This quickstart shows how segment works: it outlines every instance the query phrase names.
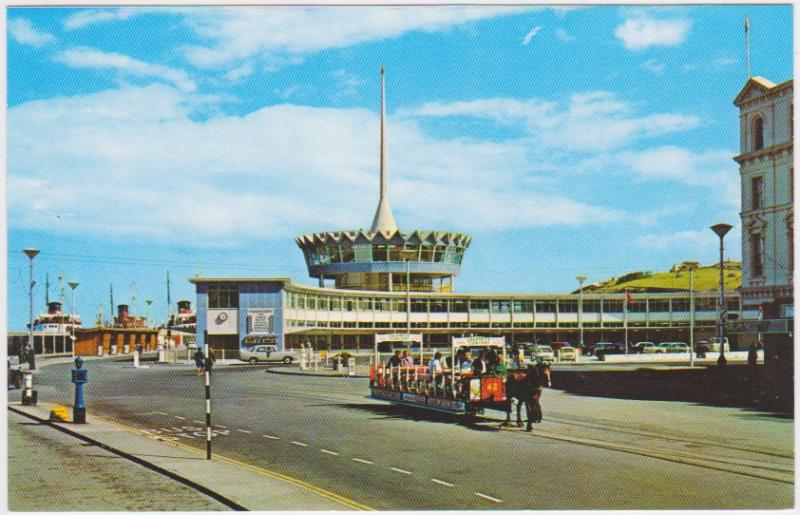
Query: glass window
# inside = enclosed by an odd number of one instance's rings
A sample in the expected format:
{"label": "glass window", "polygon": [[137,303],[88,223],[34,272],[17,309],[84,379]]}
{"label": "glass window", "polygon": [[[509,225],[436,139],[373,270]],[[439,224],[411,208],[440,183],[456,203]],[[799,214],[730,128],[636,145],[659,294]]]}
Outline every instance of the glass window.
{"label": "glass window", "polygon": [[763,176],[759,176],[751,178],[751,209],[757,210],[762,208],[763,204]]}
{"label": "glass window", "polygon": [[582,309],[584,313],[600,313],[600,300],[584,300],[583,303]]}
{"label": "glass window", "polygon": [[669,312],[669,299],[649,299],[649,312],[653,313],[656,312]]}
{"label": "glass window", "polygon": [[337,297],[332,297],[334,298],[331,298],[330,306],[330,310],[333,311],[341,311],[342,309],[342,304],[341,299]]}
{"label": "glass window", "polygon": [[422,245],[420,255],[419,261],[424,262],[431,262],[433,258],[433,252],[434,250],[432,245]]}
{"label": "glass window", "polygon": [[433,261],[438,263],[443,261],[444,255],[444,251],[445,247],[437,245],[434,250],[434,256]]}
{"label": "glass window", "polygon": [[450,300],[450,313],[464,313],[468,312],[468,301],[460,299]]}
{"label": "glass window", "polygon": [[558,302],[558,306],[559,312],[564,313],[576,313],[578,306],[578,300],[562,300]]}
{"label": "glass window", "polygon": [[753,120],[752,125],[752,150],[755,151],[763,149],[764,145],[764,139],[763,120],[760,116],[756,116]]}
{"label": "glass window", "polygon": [[603,300],[603,312],[608,313],[619,313],[623,312],[623,305],[622,301],[610,300]]}
{"label": "glass window", "polygon": [[332,247],[328,247],[328,252],[331,264],[332,263],[337,263],[341,262],[340,248],[337,246],[330,246]]}
{"label": "glass window", "polygon": [[514,313],[531,313],[533,310],[533,301],[529,300],[514,300],[512,304],[512,309]]}
{"label": "glass window", "polygon": [[372,260],[378,262],[383,262],[387,261],[387,245],[374,245],[372,248]]}
{"label": "glass window", "polygon": [[535,308],[537,313],[556,313],[556,300],[535,300]]}
{"label": "glass window", "polygon": [[392,301],[391,302],[392,310],[396,312],[406,312],[407,309],[405,300],[394,300]]}
{"label": "glass window", "polygon": [[372,245],[367,245],[361,244],[359,245],[354,245],[353,247],[355,262],[372,262]]}
{"label": "glass window", "polygon": [[634,300],[627,303],[627,309],[629,313],[642,313],[646,312],[647,308],[647,302],[643,299],[638,300]]}
{"label": "glass window", "polygon": [[699,298],[695,300],[695,311],[716,311],[717,307],[717,298]]}
{"label": "glass window", "polygon": [[690,302],[688,298],[686,299],[672,299],[672,313],[683,312],[690,312]]}
{"label": "glass window", "polygon": [[430,300],[430,313],[447,313],[447,301],[443,300]]}
{"label": "glass window", "polygon": [[208,288],[208,304],[209,308],[239,308],[239,297],[238,286],[234,285],[228,285],[210,284]]}
{"label": "glass window", "polygon": [[341,247],[342,262],[354,262],[354,254],[353,247],[349,245]]}
{"label": "glass window", "polygon": [[358,301],[359,305],[359,309],[363,311],[371,311],[372,309],[372,299],[366,298],[365,299],[361,299]]}
{"label": "glass window", "polygon": [[318,309],[326,311],[329,310],[330,305],[329,302],[329,298],[327,297],[320,297],[318,300]]}
{"label": "glass window", "polygon": [[486,313],[489,311],[489,301],[485,300],[471,300],[469,308],[471,312]]}
{"label": "glass window", "polygon": [[428,299],[414,299],[411,303],[411,312],[422,313],[428,312]]}
{"label": "glass window", "polygon": [[402,262],[403,260],[401,251],[403,246],[393,245],[388,245],[388,260],[394,262]]}
{"label": "glass window", "polygon": [[507,300],[491,300],[491,311],[494,313],[508,313],[510,310],[510,302]]}
{"label": "glass window", "polygon": [[355,311],[356,309],[356,303],[355,299],[349,298],[345,298],[343,299],[342,300],[342,307],[344,311]]}
{"label": "glass window", "polygon": [[752,277],[761,277],[763,274],[763,239],[761,233],[752,233],[750,236],[750,273]]}

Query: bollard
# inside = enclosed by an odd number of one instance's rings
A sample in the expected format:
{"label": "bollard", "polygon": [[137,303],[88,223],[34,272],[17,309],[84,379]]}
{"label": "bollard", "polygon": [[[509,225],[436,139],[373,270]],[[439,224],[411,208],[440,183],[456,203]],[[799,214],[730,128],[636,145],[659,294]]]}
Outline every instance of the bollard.
{"label": "bollard", "polygon": [[83,363],[82,358],[78,357],[74,359],[76,367],[72,369],[72,377],[71,381],[75,384],[75,399],[73,409],[73,423],[86,423],[86,414],[83,391],[83,386],[88,380],[88,371],[82,367]]}
{"label": "bollard", "polygon": [[103,354],[103,345],[101,344],[99,344],[97,348],[97,356],[102,356]]}
{"label": "bollard", "polygon": [[37,403],[37,392],[33,388],[33,373],[29,371],[23,371],[24,381],[24,388],[22,398],[22,405],[29,406],[35,406]]}
{"label": "bollard", "polygon": [[139,353],[138,348],[136,351],[135,349],[133,356],[134,366],[135,368],[139,368]]}
{"label": "bollard", "polygon": [[112,355],[116,355],[117,353],[117,344],[111,344],[110,349],[110,354]]}
{"label": "bollard", "polygon": [[124,343],[123,346],[123,352],[124,354],[128,354],[130,350],[129,344],[128,343]]}
{"label": "bollard", "polygon": [[352,358],[354,359],[349,360],[347,370],[348,376],[354,376],[355,374],[355,358]]}
{"label": "bollard", "polygon": [[318,367],[319,357],[317,354],[314,354],[314,371],[316,372],[318,371]]}

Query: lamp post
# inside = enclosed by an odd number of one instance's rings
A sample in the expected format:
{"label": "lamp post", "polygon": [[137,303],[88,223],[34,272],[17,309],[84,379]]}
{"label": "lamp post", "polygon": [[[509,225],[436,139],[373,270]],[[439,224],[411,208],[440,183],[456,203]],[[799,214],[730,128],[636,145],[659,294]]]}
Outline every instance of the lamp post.
{"label": "lamp post", "polygon": [[694,357],[695,353],[694,344],[694,330],[695,308],[693,286],[693,271],[697,268],[697,264],[693,262],[684,262],[684,269],[688,270],[689,274],[689,294],[690,326],[690,345],[689,343],[690,351],[690,366],[694,367]]}
{"label": "lamp post", "polygon": [[[410,334],[411,334],[410,309],[410,261],[417,256],[417,250],[406,248],[400,252],[405,263],[406,273],[406,327],[409,340],[409,346],[411,345]],[[421,341],[420,346],[420,364],[424,364],[423,357],[423,346]]]}
{"label": "lamp post", "polygon": [[724,237],[733,226],[725,223],[719,223],[711,226],[712,231],[719,237],[720,243],[720,261],[719,265],[720,269],[719,282],[719,305],[718,334],[720,349],[720,355],[718,361],[718,365],[721,370],[726,366],[726,360],[724,353],[725,320],[727,317],[727,311],[725,307],[724,292]]}
{"label": "lamp post", "polygon": [[33,335],[33,291],[35,283],[33,276],[33,260],[40,251],[34,248],[28,248],[23,250],[23,251],[29,259],[29,336],[28,340],[29,350],[28,358],[29,370],[36,370],[35,359],[35,353]]}
{"label": "lamp post", "polygon": [[580,335],[580,339],[579,344],[581,349],[585,348],[584,347],[584,334],[582,318],[583,316],[583,283],[586,279],[586,277],[582,275],[578,275],[576,279],[579,283],[579,297],[578,318],[578,322]]}
{"label": "lamp post", "polygon": [[79,284],[77,281],[71,281],[67,283],[71,289],[71,316],[70,321],[71,331],[71,335],[73,355],[75,351],[74,350],[76,337],[75,335],[76,325],[75,316],[76,318],[75,297],[75,291]]}

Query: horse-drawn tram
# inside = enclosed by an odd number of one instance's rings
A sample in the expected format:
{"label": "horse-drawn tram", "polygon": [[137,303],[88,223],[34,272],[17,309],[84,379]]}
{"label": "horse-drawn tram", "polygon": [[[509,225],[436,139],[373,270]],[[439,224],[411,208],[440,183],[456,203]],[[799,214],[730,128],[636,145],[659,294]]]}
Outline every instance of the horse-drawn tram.
{"label": "horse-drawn tram", "polygon": [[[396,334],[392,335],[375,335],[375,363],[370,371],[371,397],[400,404],[455,414],[474,414],[482,412],[486,407],[505,411],[507,405],[505,368],[496,365],[506,363],[505,339],[501,337],[453,337],[449,351],[449,359],[441,353],[429,349],[426,354],[431,358],[426,362],[421,335]],[[386,355],[385,345],[397,344],[418,345],[419,352],[415,359],[407,347],[405,354],[402,349],[390,348],[391,357],[385,363],[381,358]]]}

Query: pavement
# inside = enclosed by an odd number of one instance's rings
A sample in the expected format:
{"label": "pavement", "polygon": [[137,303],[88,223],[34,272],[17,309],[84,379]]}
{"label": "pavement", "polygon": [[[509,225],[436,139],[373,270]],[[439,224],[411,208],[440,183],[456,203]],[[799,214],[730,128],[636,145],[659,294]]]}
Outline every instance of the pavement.
{"label": "pavement", "polygon": [[[133,510],[214,510],[325,511],[366,509],[362,505],[299,480],[221,456],[212,456],[212,460],[205,460],[205,452],[182,444],[175,438],[166,439],[96,415],[88,414],[86,424],[56,422],[48,423],[49,411],[55,404],[41,403],[35,407],[11,403],[9,407],[10,449],[10,506],[12,510],[75,510],[86,511]],[[65,483],[48,481],[55,469],[48,468],[47,476],[35,473],[44,464],[53,464],[71,478]],[[82,495],[42,496],[41,491],[50,489],[52,483],[59,483],[58,492],[88,490],[87,498],[81,503]],[[139,470],[138,483],[125,483],[126,475],[135,475],[132,469],[142,469],[145,464],[147,472]],[[35,476],[39,488],[29,490],[27,478]],[[186,427],[187,431],[205,434],[201,427]]]}
{"label": "pavement", "polygon": [[[366,379],[343,380],[327,377],[268,374],[262,366],[216,368],[211,380],[215,460],[243,468],[253,467],[316,488],[363,506],[385,510],[470,509],[774,509],[794,506],[794,420],[745,409],[715,407],[682,402],[602,398],[546,389],[543,399],[544,423],[535,425],[533,433],[498,427],[503,413],[487,411],[486,417],[470,421],[405,408],[366,398],[368,387]],[[100,361],[91,363],[87,395],[88,412],[123,425],[182,450],[203,456],[204,434],[195,429],[204,415],[203,386],[192,370],[173,366],[135,369],[123,363]],[[68,364],[43,368],[37,377],[40,400],[70,403]],[[255,509],[272,509],[267,500],[251,501]],[[240,473],[211,472],[229,481]],[[242,499],[258,494],[249,486]],[[240,502],[230,490],[218,492]],[[222,480],[213,480],[222,488],[232,488]],[[9,392],[11,401],[19,399],[19,392]]]}
{"label": "pavement", "polygon": [[99,446],[80,440],[51,427],[9,410],[8,417],[8,510],[16,511],[169,511],[180,505],[182,511],[210,511],[229,510],[229,507],[212,498],[162,475],[123,458]]}

